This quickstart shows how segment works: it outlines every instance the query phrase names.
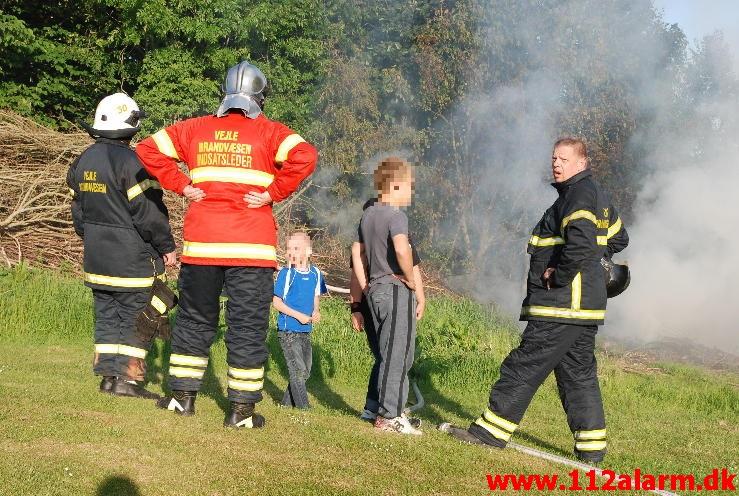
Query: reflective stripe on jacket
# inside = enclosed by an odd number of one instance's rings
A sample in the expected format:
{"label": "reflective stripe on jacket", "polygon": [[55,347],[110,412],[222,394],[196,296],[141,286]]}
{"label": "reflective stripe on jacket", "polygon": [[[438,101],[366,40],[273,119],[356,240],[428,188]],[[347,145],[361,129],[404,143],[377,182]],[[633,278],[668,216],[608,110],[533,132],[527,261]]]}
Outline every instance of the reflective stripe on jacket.
{"label": "reflective stripe on jacket", "polygon": [[[529,239],[528,252],[531,256],[527,285],[527,295],[522,305],[521,320],[535,320],[587,325],[599,325],[604,322],[607,300],[604,270],[599,262],[604,255],[610,256],[624,249],[628,243],[628,236],[622,221],[604,193],[592,177],[592,171],[586,170],[561,183],[552,185],[557,189],[559,196],[552,206],[546,210]],[[550,283],[550,289],[546,288],[541,276],[549,266],[555,268],[554,276]]]}
{"label": "reflective stripe on jacket", "polygon": [[[180,193],[189,183],[201,189],[207,194],[203,200],[189,204],[184,221],[184,239],[182,261],[189,264],[276,267],[276,227],[271,205],[249,209],[243,197],[250,192],[269,192],[273,202],[278,202],[288,197],[315,168],[317,153],[314,147],[285,125],[268,119],[263,115],[251,120],[238,111],[220,118],[213,115],[185,120],[159,131],[137,145],[136,152],[149,172],[159,180],[164,188]],[[189,177],[178,168],[177,162],[183,162],[188,166]]]}
{"label": "reflective stripe on jacket", "polygon": [[162,200],[162,191],[160,185],[144,169],[133,150],[124,141],[99,138],[94,144],[87,148],[71,166],[67,176],[67,184],[72,195],[72,213],[75,230],[84,240],[84,284],[94,289],[113,291],[148,291],[157,276],[163,274],[164,267],[161,255],[174,251],[175,245],[168,221],[168,212]]}

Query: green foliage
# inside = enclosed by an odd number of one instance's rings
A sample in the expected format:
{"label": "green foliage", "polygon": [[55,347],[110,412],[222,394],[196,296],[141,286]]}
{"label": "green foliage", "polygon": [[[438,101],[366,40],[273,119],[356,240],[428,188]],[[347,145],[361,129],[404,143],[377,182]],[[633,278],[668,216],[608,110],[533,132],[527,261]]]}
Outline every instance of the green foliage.
{"label": "green foliage", "polygon": [[152,116],[143,126],[148,132],[181,118],[214,111],[219,101],[219,87],[227,68],[240,60],[247,59],[259,65],[270,80],[275,97],[267,102],[270,117],[287,121],[298,128],[305,127],[312,110],[310,95],[321,74],[324,55],[325,19],[315,0],[248,2],[244,0],[206,0],[191,2],[86,0],[81,2],[66,2],[35,4],[19,1],[8,1],[0,19],[0,73],[4,76],[0,91],[0,105],[60,127],[67,127],[70,122],[90,117],[99,98],[118,90],[128,91]]}
{"label": "green foliage", "polygon": [[[301,220],[338,232],[353,232],[354,214],[348,206],[361,204],[370,188],[366,174],[382,154],[400,154],[417,162],[419,190],[410,216],[423,257],[449,272],[466,272],[485,263],[493,252],[514,267],[531,220],[525,212],[529,199],[501,186],[498,177],[506,174],[534,158],[520,138],[526,131],[549,143],[558,135],[577,134],[587,138],[593,167],[626,221],[648,166],[649,142],[694,117],[691,111],[713,91],[735,92],[736,82],[720,37],[711,37],[693,51],[679,26],[666,24],[650,0],[601,1],[597,0],[404,0],[384,3],[373,0],[201,0],[193,1],[89,0],[40,3],[8,0],[0,13],[0,105],[61,128],[91,116],[98,99],[121,88],[138,100],[151,117],[143,122],[145,134],[181,118],[215,111],[219,100],[219,86],[227,66],[247,58],[260,66],[272,84],[266,114],[291,125],[319,148],[322,162],[311,191],[312,207],[296,213]],[[655,94],[663,100],[675,99],[672,105],[654,105]],[[341,204],[344,215],[332,215]]]}

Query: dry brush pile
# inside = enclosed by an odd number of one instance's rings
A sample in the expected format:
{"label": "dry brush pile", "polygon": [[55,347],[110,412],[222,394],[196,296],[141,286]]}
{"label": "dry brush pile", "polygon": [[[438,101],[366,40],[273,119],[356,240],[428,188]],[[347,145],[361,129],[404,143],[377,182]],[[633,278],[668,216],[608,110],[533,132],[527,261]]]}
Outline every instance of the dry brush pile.
{"label": "dry brush pile", "polygon": [[78,266],[81,259],[82,246],[73,231],[69,205],[70,197],[65,181],[67,171],[71,163],[91,141],[87,135],[82,133],[62,134],[7,111],[0,110],[0,190],[2,200],[0,204],[0,255],[3,263],[9,266],[25,261],[34,265],[56,267],[66,261]]}
{"label": "dry brush pile", "polygon": [[[24,262],[31,265],[52,268],[67,267],[76,272],[81,271],[82,243],[73,230],[70,208],[70,196],[66,181],[66,175],[70,165],[83,150],[93,142],[85,132],[61,133],[6,110],[0,110],[0,237],[0,263],[9,267]],[[316,264],[338,276],[337,283],[345,283],[339,275],[345,273],[348,253],[340,241],[327,237],[319,230],[313,230],[313,235],[318,237],[321,250],[316,252]],[[301,228],[292,222],[294,212],[306,206],[305,192],[310,186],[309,182],[295,195],[274,209],[281,227],[281,241],[287,232]],[[179,249],[186,200],[167,191],[164,198],[170,213],[170,221]]]}

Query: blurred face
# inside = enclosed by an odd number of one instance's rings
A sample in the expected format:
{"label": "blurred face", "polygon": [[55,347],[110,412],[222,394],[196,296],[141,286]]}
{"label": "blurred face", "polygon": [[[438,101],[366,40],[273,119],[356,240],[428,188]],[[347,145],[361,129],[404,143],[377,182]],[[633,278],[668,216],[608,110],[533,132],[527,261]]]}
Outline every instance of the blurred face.
{"label": "blurred face", "polygon": [[287,244],[287,255],[288,263],[291,265],[302,268],[307,267],[309,258],[312,253],[311,243],[309,237],[304,234],[295,234],[288,239]]}
{"label": "blurred face", "polygon": [[585,170],[587,164],[587,160],[579,154],[573,146],[567,145],[560,145],[553,150],[552,157],[552,171],[554,182],[559,183],[566,181],[575,175]]}
{"label": "blurred face", "polygon": [[391,184],[398,206],[403,207],[410,205],[413,198],[413,177],[410,175],[396,182],[394,180]]}
{"label": "blurred face", "polygon": [[412,175],[410,175],[394,180],[389,183],[389,192],[382,197],[387,199],[393,206],[404,207],[411,205],[412,200],[414,181]]}

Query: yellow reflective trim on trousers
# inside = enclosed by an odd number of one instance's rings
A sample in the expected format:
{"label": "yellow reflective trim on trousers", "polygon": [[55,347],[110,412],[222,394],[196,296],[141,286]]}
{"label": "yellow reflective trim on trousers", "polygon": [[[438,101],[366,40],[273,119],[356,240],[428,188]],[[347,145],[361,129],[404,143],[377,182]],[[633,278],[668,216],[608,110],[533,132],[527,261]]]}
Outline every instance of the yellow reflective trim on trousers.
{"label": "yellow reflective trim on trousers", "polygon": [[613,225],[608,228],[607,237],[607,239],[609,239],[616,235],[621,229],[622,227],[622,222],[620,218],[620,216]]}
{"label": "yellow reflective trim on trousers", "polygon": [[[154,277],[144,278],[136,278],[118,277],[95,274],[84,272],[84,280],[89,283],[101,285],[132,288],[137,287],[151,287],[155,279]],[[163,280],[165,274],[160,274],[155,277]]]}
{"label": "yellow reflective trim on trousers", "polygon": [[260,391],[263,387],[263,381],[241,381],[229,378],[228,381],[228,388],[244,391]]}
{"label": "yellow reflective trim on trousers", "polygon": [[480,417],[475,422],[475,424],[481,427],[495,437],[501,440],[508,442],[511,438],[511,434],[502,430],[487,422],[484,418]]}
{"label": "yellow reflective trim on trousers", "polygon": [[528,316],[552,317],[589,320],[601,320],[605,318],[606,310],[576,310],[569,308],[548,307],[540,306],[527,306],[522,308],[521,316]]}
{"label": "yellow reflective trim on trousers", "polygon": [[170,366],[169,370],[169,374],[172,376],[182,378],[187,378],[202,379],[204,375],[205,371],[204,369],[196,369],[180,367],[174,367]]}
{"label": "yellow reflective trim on trousers", "polygon": [[219,182],[243,184],[267,187],[274,181],[274,175],[261,171],[250,169],[231,167],[198,167],[189,171],[193,185],[204,182]]}
{"label": "yellow reflective trim on trousers", "polygon": [[167,311],[167,307],[165,303],[159,298],[155,295],[153,295],[151,301],[152,306],[160,313],[164,315]]}
{"label": "yellow reflective trim on trousers", "polygon": [[518,425],[503,418],[495,414],[488,408],[483,414],[483,418],[488,422],[496,425],[502,428],[511,433],[517,429]]}
{"label": "yellow reflective trim on trousers", "polygon": [[606,435],[606,429],[598,429],[600,430],[577,431],[573,434],[576,440],[601,440],[605,439]]}
{"label": "yellow reflective trim on trousers", "polygon": [[151,136],[160,152],[165,155],[179,161],[180,159],[177,152],[175,147],[169,135],[165,129],[161,129],[155,133]]}
{"label": "yellow reflective trim on trousers", "polygon": [[95,344],[95,352],[102,354],[118,354],[118,350],[119,344]]}
{"label": "yellow reflective trim on trousers", "polygon": [[571,292],[571,306],[572,310],[580,310],[581,306],[582,288],[582,277],[581,273],[577,273],[573,280],[571,284],[572,287]]}
{"label": "yellow reflective trim on trousers", "polygon": [[264,368],[252,369],[248,369],[228,368],[228,374],[235,379],[258,380],[264,377]]}
{"label": "yellow reflective trim on trousers", "polygon": [[565,243],[564,239],[558,236],[550,237],[544,237],[544,238],[534,235],[532,235],[529,241],[529,244],[540,247],[547,246],[561,245]]}
{"label": "yellow reflective trim on trousers", "polygon": [[562,220],[561,231],[563,234],[567,225],[572,221],[580,219],[584,219],[588,220],[592,222],[597,226],[598,222],[596,215],[589,211],[585,210],[578,210],[567,216]]}
{"label": "yellow reflective trim on trousers", "polygon": [[590,441],[586,442],[575,442],[575,449],[582,451],[598,451],[606,449],[607,445],[606,441]]}
{"label": "yellow reflective trim on trousers", "polygon": [[146,356],[147,350],[126,345],[119,345],[118,354],[122,355],[131,356],[137,358],[144,359]]}
{"label": "yellow reflective trim on trousers", "polygon": [[171,354],[170,357],[170,365],[192,366],[206,368],[208,364],[208,358],[177,354]]}
{"label": "yellow reflective trim on trousers", "polygon": [[608,242],[607,243],[608,239],[606,236],[597,236],[597,245],[602,246],[607,246]]}
{"label": "yellow reflective trim on trousers", "polygon": [[146,357],[147,350],[127,345],[117,344],[95,344],[95,352],[103,354],[116,354],[130,356],[143,359]]}
{"label": "yellow reflective trim on trousers", "polygon": [[146,179],[132,187],[127,190],[127,196],[129,201],[131,201],[139,195],[145,191],[150,188],[155,189],[161,189],[161,185],[155,180],[150,179]]}
{"label": "yellow reflective trim on trousers", "polygon": [[275,163],[281,163],[287,160],[288,155],[290,151],[297,145],[305,141],[300,135],[296,134],[291,134],[285,138],[279,146],[275,158]]}
{"label": "yellow reflective trim on trousers", "polygon": [[261,244],[239,243],[215,243],[193,242],[185,241],[183,249],[183,256],[191,257],[206,258],[245,259],[269,260],[276,261],[276,251],[274,246]]}

